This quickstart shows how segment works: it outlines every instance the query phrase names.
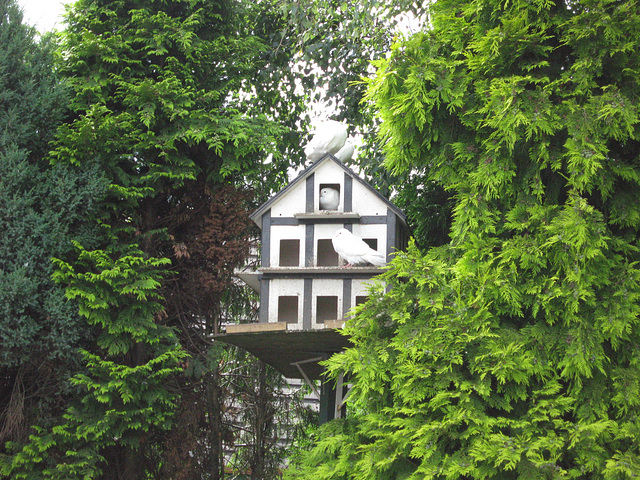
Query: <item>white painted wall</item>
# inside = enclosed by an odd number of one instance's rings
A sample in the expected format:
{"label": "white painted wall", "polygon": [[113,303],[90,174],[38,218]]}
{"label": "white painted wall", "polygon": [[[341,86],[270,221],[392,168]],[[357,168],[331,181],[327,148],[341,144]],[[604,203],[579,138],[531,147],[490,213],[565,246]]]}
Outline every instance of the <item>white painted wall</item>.
{"label": "white painted wall", "polygon": [[[271,307],[268,319],[269,323],[278,321],[278,296],[298,296],[298,322],[287,326],[288,330],[303,330],[303,315],[304,301],[303,297],[304,287],[304,279],[274,279],[270,281],[269,303]],[[313,279],[311,310],[311,327],[316,330],[325,328],[324,322],[317,322],[317,297],[322,296],[337,296],[337,320],[343,320],[343,279],[324,279]],[[368,296],[370,286],[373,280],[369,279],[352,279],[350,306],[355,306],[357,296]]]}
{"label": "white painted wall", "polygon": [[271,205],[271,214],[272,218],[277,217],[292,217],[297,213],[305,212],[306,198],[306,190],[305,181],[303,180],[294,186]]}
{"label": "white painted wall", "polygon": [[362,216],[367,215],[378,215],[387,217],[387,204],[357,180],[353,180],[353,211],[358,213]]}
{"label": "white painted wall", "polygon": [[[314,171],[314,211],[319,212],[319,192],[322,185],[327,184],[338,184],[340,188],[340,204],[338,208],[339,212],[344,211],[344,178],[345,172],[339,165],[328,159],[318,165]],[[288,190],[285,195],[274,202],[271,207],[272,217],[291,217],[295,214],[305,212],[306,200],[306,181],[303,179]],[[362,215],[379,215],[386,216],[387,210],[386,203],[357,180],[354,179],[353,184],[352,210]]]}
{"label": "white painted wall", "polygon": [[[276,225],[271,228],[270,266],[279,267],[280,255],[281,240],[299,240],[299,259],[298,266],[304,267],[304,255],[306,228],[303,224],[295,226],[282,226]],[[386,225],[367,225],[353,224],[353,233],[361,238],[366,239],[373,238],[377,239],[377,249],[380,253],[385,254],[387,238]],[[319,239],[331,240],[337,230],[343,228],[343,224],[316,224],[314,227],[314,261],[313,265],[317,265],[317,247]]]}
{"label": "white painted wall", "polygon": [[[303,326],[304,292],[304,279],[277,278],[270,281],[268,322],[278,322],[278,297],[283,296],[296,296],[298,301],[298,322],[287,326],[288,330],[301,330]],[[278,268],[280,257],[280,241],[294,239],[299,241],[299,266],[304,267],[306,225],[302,224],[295,226],[272,225],[271,231],[270,265]],[[337,296],[337,320],[343,319],[343,279],[320,279],[314,278],[311,303],[311,325],[313,329],[324,328],[324,323],[317,322],[317,296]],[[314,210],[318,213],[322,213],[319,209],[319,192],[322,185],[339,184],[341,202],[337,211],[344,211],[344,179],[345,171],[331,160],[327,160],[317,166],[314,172]],[[291,188],[281,197],[271,205],[271,218],[294,217],[295,214],[304,213],[306,205],[306,183],[304,179]],[[353,211],[362,216],[379,216],[387,218],[387,204],[357,180],[352,181],[353,193]],[[372,238],[377,239],[377,250],[384,254],[387,249],[387,224],[353,224],[353,234],[365,239]],[[335,224],[314,224],[314,265],[317,265],[317,246],[319,238],[330,240],[338,229],[343,227],[338,218]],[[361,279],[354,279],[352,283],[350,305],[354,306],[358,296],[367,296],[371,280]]]}

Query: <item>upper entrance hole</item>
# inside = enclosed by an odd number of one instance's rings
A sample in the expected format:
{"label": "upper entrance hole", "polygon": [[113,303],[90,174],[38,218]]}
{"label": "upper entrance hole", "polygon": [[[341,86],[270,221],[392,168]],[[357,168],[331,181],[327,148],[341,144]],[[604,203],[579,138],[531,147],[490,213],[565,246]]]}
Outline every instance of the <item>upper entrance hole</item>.
{"label": "upper entrance hole", "polygon": [[319,210],[323,210],[334,211],[339,209],[340,203],[340,184],[330,184],[326,183],[324,184],[320,184],[319,189]]}

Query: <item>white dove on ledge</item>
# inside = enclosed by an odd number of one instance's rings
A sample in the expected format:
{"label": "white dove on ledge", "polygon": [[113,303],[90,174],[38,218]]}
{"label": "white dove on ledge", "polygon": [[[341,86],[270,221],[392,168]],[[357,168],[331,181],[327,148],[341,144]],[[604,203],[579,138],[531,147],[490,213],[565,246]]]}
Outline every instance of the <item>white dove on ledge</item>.
{"label": "white dove on ledge", "polygon": [[[340,161],[348,160],[353,153],[351,146],[351,153],[346,143],[347,137],[347,127],[341,123],[333,120],[329,120],[320,124],[316,129],[312,138],[304,149],[305,154],[307,159],[314,162],[318,160],[328,153],[335,154],[340,153]],[[345,147],[345,149],[341,151]]]}
{"label": "white dove on ledge", "polygon": [[384,255],[374,250],[361,239],[344,228],[337,231],[332,239],[333,247],[337,254],[347,262],[347,267],[354,265],[366,264],[368,263],[378,267],[386,265],[386,259]]}
{"label": "white dove on ledge", "polygon": [[340,203],[340,196],[338,190],[334,188],[329,187],[325,187],[320,190],[319,202],[320,210],[337,210]]}

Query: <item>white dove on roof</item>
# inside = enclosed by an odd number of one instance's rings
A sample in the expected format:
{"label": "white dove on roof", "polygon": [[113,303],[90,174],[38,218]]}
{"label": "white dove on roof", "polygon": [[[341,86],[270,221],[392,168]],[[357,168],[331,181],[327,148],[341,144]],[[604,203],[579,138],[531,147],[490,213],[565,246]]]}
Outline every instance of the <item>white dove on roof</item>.
{"label": "white dove on roof", "polygon": [[368,263],[378,267],[386,265],[386,259],[384,255],[373,249],[363,240],[350,232],[347,229],[343,228],[337,231],[332,239],[334,249],[338,255],[346,261],[348,267],[353,265],[366,264]]}
{"label": "white dove on roof", "polygon": [[353,146],[347,142],[347,127],[341,123],[333,120],[329,120],[320,124],[315,130],[314,135],[304,149],[305,154],[307,159],[314,162],[318,160],[328,153],[335,155],[339,154],[338,159],[343,162],[350,159],[353,153]]}
{"label": "white dove on roof", "polygon": [[337,159],[344,163],[352,158],[355,149],[354,148],[353,144],[347,141],[341,149],[334,154]]}

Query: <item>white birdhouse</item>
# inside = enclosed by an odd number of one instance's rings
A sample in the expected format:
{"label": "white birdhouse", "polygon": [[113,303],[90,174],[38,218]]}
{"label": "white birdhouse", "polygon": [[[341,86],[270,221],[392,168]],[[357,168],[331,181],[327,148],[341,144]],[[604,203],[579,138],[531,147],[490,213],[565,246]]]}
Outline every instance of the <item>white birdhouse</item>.
{"label": "white birdhouse", "polygon": [[311,361],[340,350],[349,342],[335,330],[342,327],[352,308],[366,299],[371,278],[383,271],[380,266],[390,259],[394,251],[405,249],[408,238],[408,227],[403,213],[362,179],[331,154],[325,154],[250,216],[261,229],[261,266],[256,272],[247,272],[237,275],[258,290],[260,299],[259,314],[260,323],[228,326],[224,340],[245,348],[272,365],[286,376],[300,378],[302,362],[310,362],[306,367],[309,378],[317,377],[322,369]]}

